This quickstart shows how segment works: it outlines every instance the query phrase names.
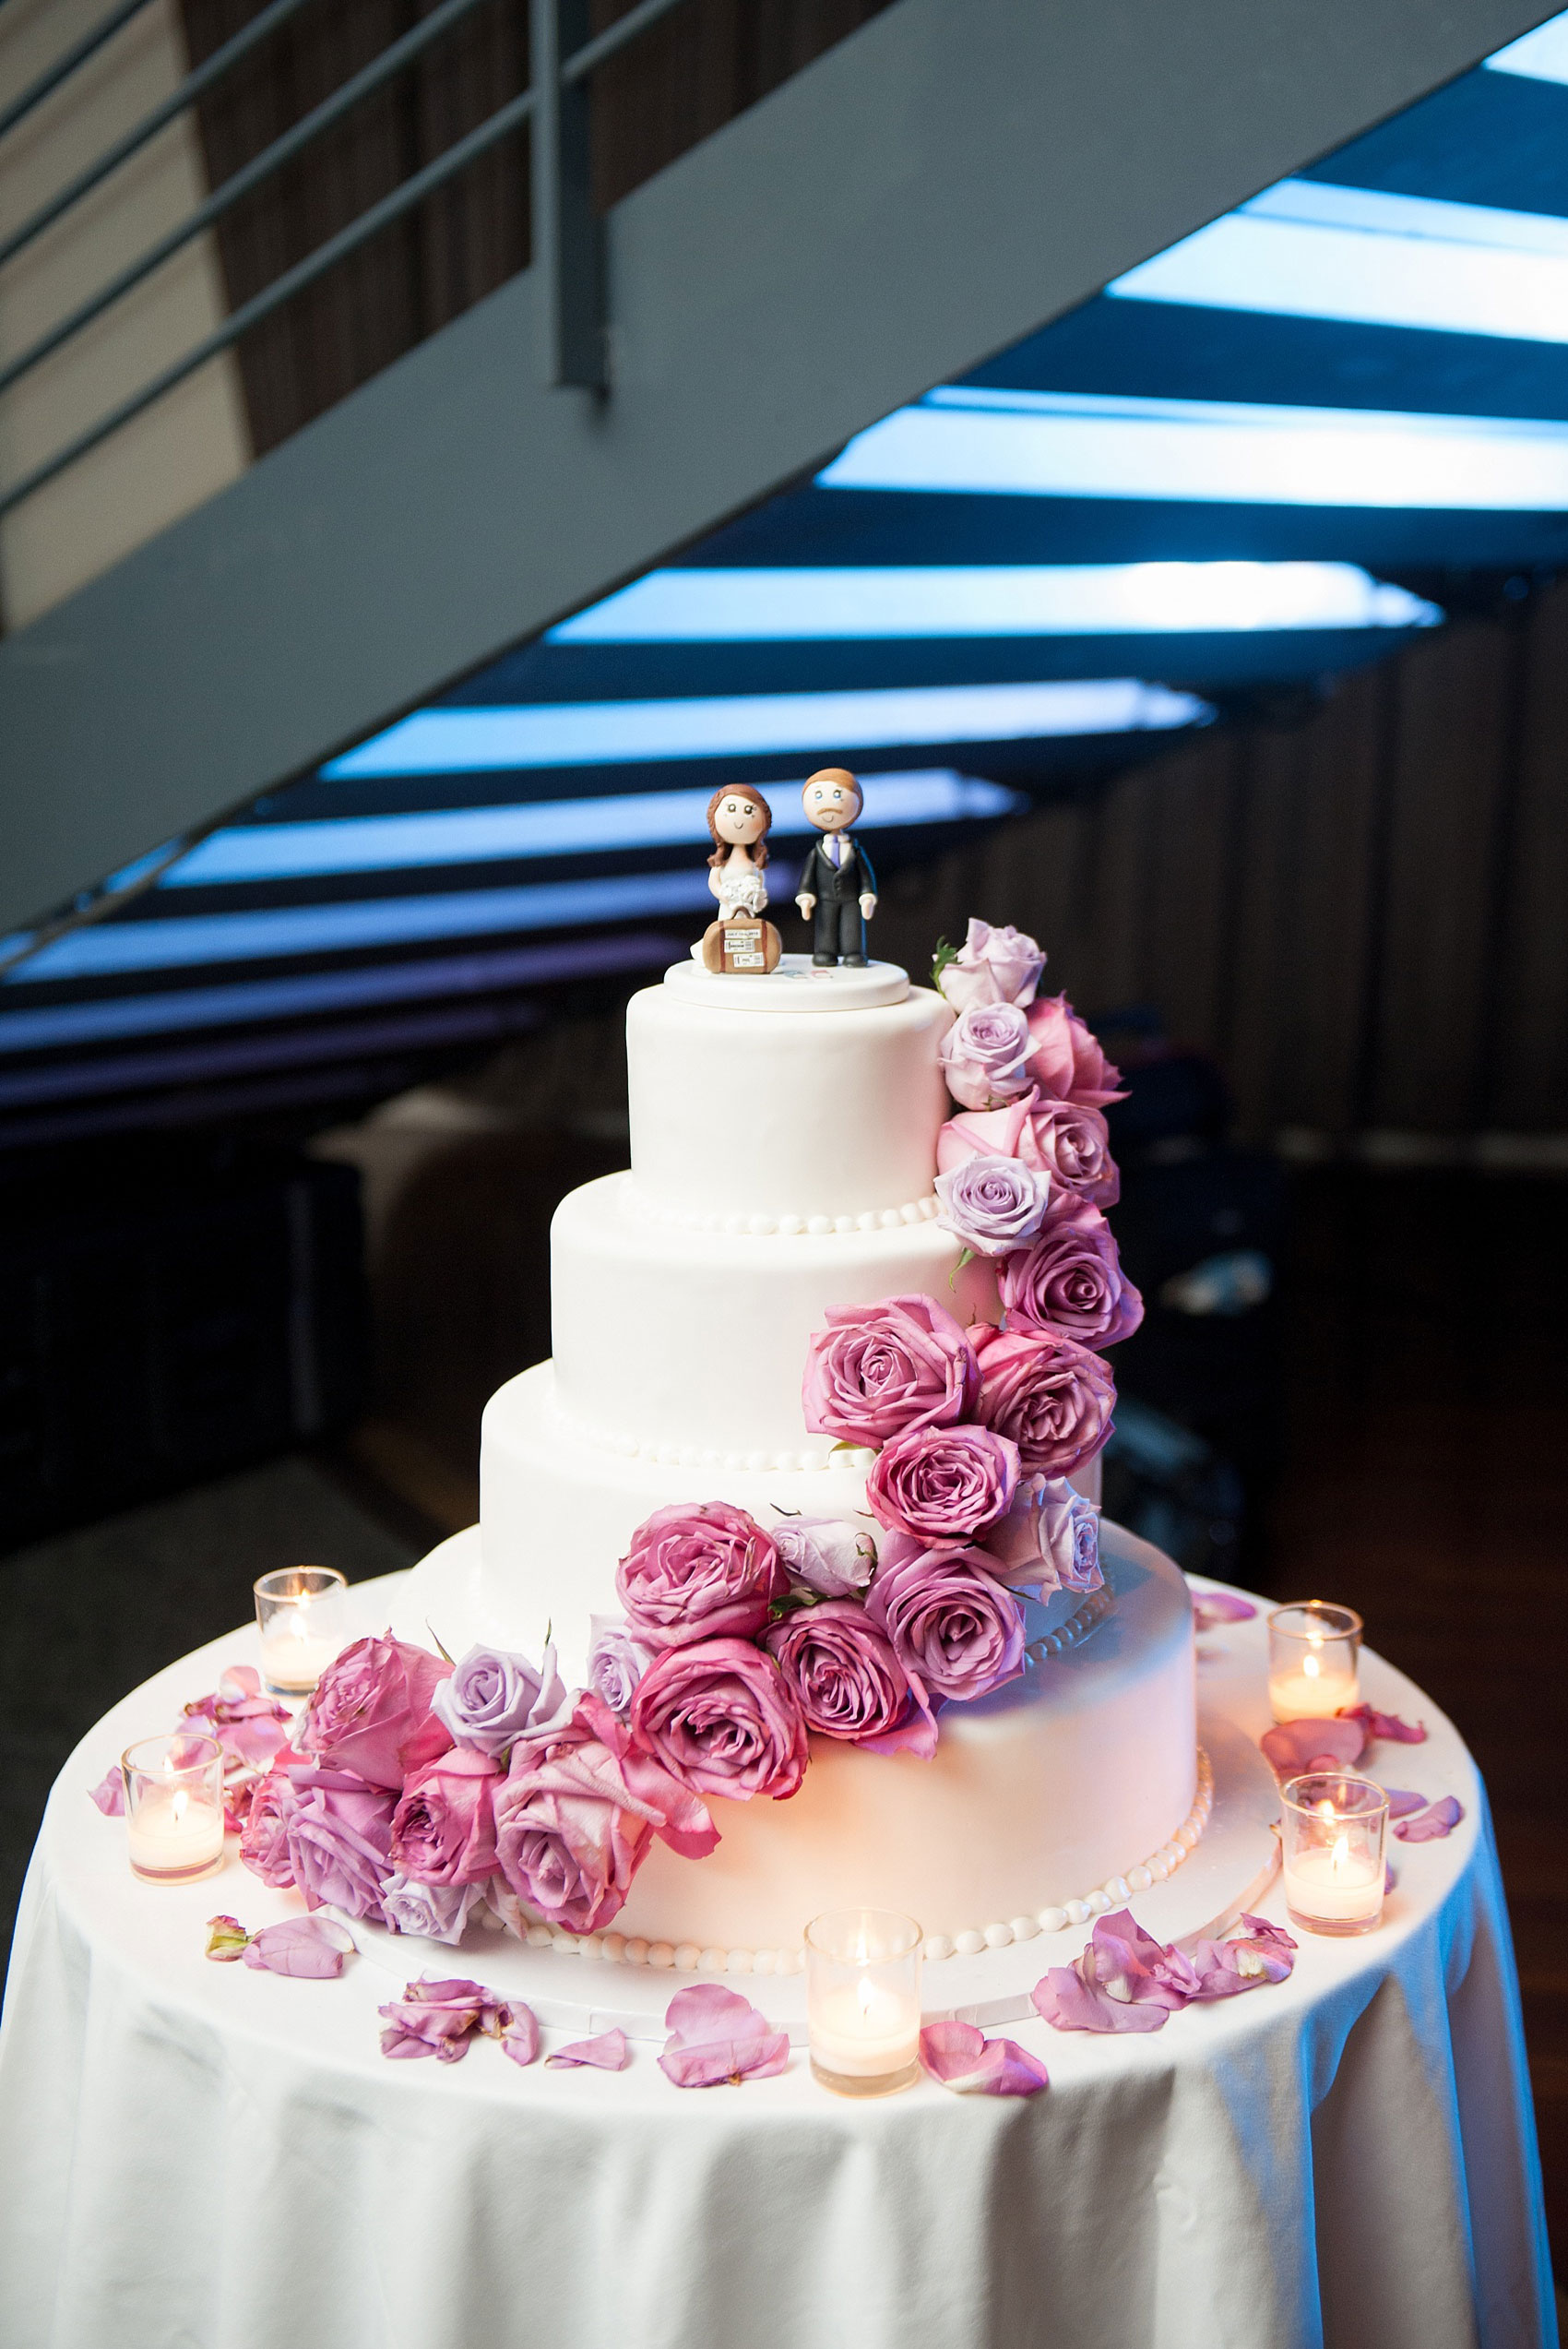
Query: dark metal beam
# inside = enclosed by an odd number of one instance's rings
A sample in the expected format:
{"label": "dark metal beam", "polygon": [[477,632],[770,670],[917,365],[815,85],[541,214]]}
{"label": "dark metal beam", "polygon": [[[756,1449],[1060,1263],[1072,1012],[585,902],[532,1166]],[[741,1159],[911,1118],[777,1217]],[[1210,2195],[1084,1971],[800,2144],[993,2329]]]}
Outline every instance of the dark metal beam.
{"label": "dark metal beam", "polygon": [[536,101],[531,134],[531,239],[542,340],[542,379],[547,386],[602,389],[606,385],[601,227],[592,206],[589,129],[590,84],[585,78],[567,87],[562,79],[563,61],[585,44],[591,31],[589,0],[530,0],[530,80]]}
{"label": "dark metal beam", "polygon": [[1079,302],[1111,277],[1444,80],[1551,13],[1537,0],[1321,0],[1311,9],[1260,12],[1252,0],[902,0],[619,205],[605,226],[615,388],[610,401],[558,397],[540,383],[541,271],[529,269],[275,451],[239,482],[0,647],[0,925],[34,916],[157,842],[269,787],[652,562],[817,461],[873,418]]}

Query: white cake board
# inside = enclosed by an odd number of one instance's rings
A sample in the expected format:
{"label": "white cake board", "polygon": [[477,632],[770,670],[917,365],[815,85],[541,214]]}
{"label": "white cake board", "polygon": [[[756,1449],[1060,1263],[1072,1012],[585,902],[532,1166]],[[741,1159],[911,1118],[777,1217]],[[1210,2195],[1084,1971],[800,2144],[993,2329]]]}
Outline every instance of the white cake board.
{"label": "white cake board", "polygon": [[[342,1917],[364,1959],[402,1984],[419,1975],[476,1977],[506,1999],[526,2002],[542,2025],[586,2036],[618,2027],[629,2039],[663,2043],[668,2002],[683,1982],[718,1978],[740,1991],[798,2046],[807,2043],[804,1975],[724,1975],[631,1964],[525,1945],[508,1934],[471,1925],[457,1946],[391,1933],[381,1926]],[[1204,1932],[1222,1933],[1263,1898],[1278,1866],[1277,1795],[1274,1776],[1254,1744],[1222,1714],[1200,1711],[1199,1735],[1214,1772],[1214,1805],[1204,1839],[1171,1878],[1130,1899],[1137,1921],[1165,1943]],[[926,2021],[953,2017],[985,2026],[1024,2020],[1033,2013],[1028,1994],[1048,1967],[1070,1964],[1089,1936],[1088,1923],[969,1956],[956,1955],[923,1967],[923,2009]]]}
{"label": "white cake board", "polygon": [[909,974],[898,965],[873,960],[861,966],[816,966],[809,955],[786,952],[771,974],[708,972],[701,961],[701,943],[692,946],[692,961],[669,968],[663,982],[690,1002],[765,1011],[821,1012],[868,1009],[902,1002],[909,992]]}

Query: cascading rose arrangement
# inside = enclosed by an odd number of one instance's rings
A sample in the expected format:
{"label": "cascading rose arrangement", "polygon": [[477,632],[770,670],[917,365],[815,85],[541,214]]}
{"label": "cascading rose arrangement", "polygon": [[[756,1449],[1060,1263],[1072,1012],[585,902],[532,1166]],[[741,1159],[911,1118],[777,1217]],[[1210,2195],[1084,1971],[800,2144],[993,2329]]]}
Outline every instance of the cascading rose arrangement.
{"label": "cascading rose arrangement", "polygon": [[783,1518],[769,1529],[719,1500],[659,1508],[636,1531],[617,1572],[622,1616],[594,1618],[586,1687],[568,1692],[548,1646],[540,1662],[481,1646],[453,1665],[388,1635],[354,1643],[327,1669],[307,1708],[296,1747],[280,1749],[249,1801],[241,1857],[267,1881],[399,1930],[455,1942],[481,1897],[518,1933],[538,1920],[585,1935],[612,1923],[656,1836],[688,1859],[707,1855],[719,1840],[707,1800],[789,1799],[803,1783],[813,1735],[930,1759],[942,1706],[981,1699],[1025,1670],[1024,1595],[1099,1587],[1098,1511],[1065,1481],[1099,1453],[1111,1431],[1114,1381],[1094,1348],[1130,1333],[1143,1313],[1101,1212],[1118,1195],[1102,1111],[1119,1079],[1063,997],[1035,1000],[1044,958],[1032,938],[973,921],[963,949],[939,952],[934,979],[958,1015],[942,1047],[943,1071],[960,1108],[938,1139],[940,1219],[970,1253],[994,1260],[1002,1319],[968,1327],[923,1294],[829,1311],[809,1345],[802,1389],[806,1428],[873,1452],[861,1521]]}

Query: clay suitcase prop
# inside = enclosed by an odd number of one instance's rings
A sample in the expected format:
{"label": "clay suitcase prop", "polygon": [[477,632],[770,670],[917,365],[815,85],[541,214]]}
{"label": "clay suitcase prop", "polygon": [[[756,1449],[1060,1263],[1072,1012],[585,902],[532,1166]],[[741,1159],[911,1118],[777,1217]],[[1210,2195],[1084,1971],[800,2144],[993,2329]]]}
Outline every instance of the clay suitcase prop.
{"label": "clay suitcase prop", "polygon": [[727,974],[765,974],[776,969],[781,955],[781,939],[776,927],[766,920],[742,919],[711,924],[705,935],[703,944],[703,964],[711,972]]}

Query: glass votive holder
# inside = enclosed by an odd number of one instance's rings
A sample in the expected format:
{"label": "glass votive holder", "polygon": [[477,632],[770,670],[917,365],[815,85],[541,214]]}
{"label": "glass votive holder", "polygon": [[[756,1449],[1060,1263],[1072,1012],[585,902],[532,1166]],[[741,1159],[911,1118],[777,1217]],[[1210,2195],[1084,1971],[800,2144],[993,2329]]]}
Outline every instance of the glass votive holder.
{"label": "glass votive holder", "polygon": [[1385,1846],[1389,1807],[1384,1789],[1354,1773],[1314,1772],[1290,1779],[1281,1792],[1282,1868],[1288,1913],[1291,1922],[1319,1935],[1351,1936],[1370,1932],[1380,1923],[1384,1896]]}
{"label": "glass votive holder", "polygon": [[820,1914],[805,1927],[809,2042],[813,2074],[821,2083],[843,2095],[874,2097],[912,2084],[919,2075],[922,1930],[915,1919],[895,1913],[867,1907]]}
{"label": "glass votive holder", "polygon": [[255,1582],[255,1611],[260,1636],[263,1677],[270,1693],[301,1697],[312,1693],[321,1675],[344,1645],[347,1624],[346,1579],[336,1569],[303,1565],[265,1574]]}
{"label": "glass votive holder", "polygon": [[1269,1662],[1268,1692],[1274,1721],[1281,1723],[1301,1718],[1325,1718],[1360,1703],[1358,1662],[1362,1619],[1348,1607],[1315,1600],[1276,1608],[1268,1616]]}
{"label": "glass votive holder", "polygon": [[133,1872],[145,1882],[161,1884],[190,1883],[218,1871],[223,1866],[225,1828],[222,1793],[223,1754],[218,1741],[212,1736],[178,1732],[137,1742],[125,1750],[121,1760],[129,1857]]}

